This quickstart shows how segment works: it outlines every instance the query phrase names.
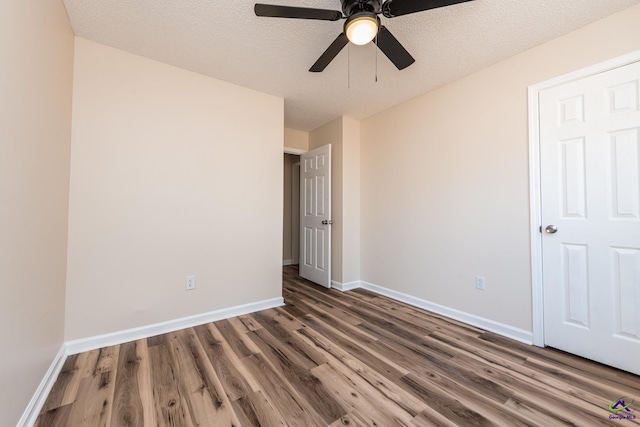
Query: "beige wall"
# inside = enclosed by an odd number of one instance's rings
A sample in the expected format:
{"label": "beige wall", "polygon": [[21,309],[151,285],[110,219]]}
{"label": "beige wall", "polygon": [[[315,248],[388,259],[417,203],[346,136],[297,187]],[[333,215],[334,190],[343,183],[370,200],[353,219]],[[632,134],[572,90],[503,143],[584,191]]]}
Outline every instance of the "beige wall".
{"label": "beige wall", "polygon": [[[533,49],[363,121],[362,132],[362,279],[366,281],[473,314],[527,330],[532,329],[529,234],[527,86],[630,52],[640,48],[640,4]],[[476,291],[474,281],[476,275],[486,276],[486,292]]]}
{"label": "beige wall", "polygon": [[360,121],[347,117],[343,117],[342,164],[342,220],[343,224],[342,247],[342,282],[347,283],[360,280],[360,214],[360,197],[361,185],[360,181],[361,169],[360,161],[361,127]]}
{"label": "beige wall", "polygon": [[283,187],[284,200],[283,203],[283,261],[293,261],[293,250],[292,239],[295,234],[292,228],[294,223],[293,218],[295,214],[292,204],[292,167],[294,163],[299,162],[300,155],[284,154]]}
{"label": "beige wall", "polygon": [[[76,39],[70,190],[66,336],[67,340],[102,334],[281,296],[283,129],[283,100],[81,39]],[[184,290],[185,275],[196,275],[197,289],[189,292]]]}
{"label": "beige wall", "polygon": [[284,147],[293,149],[297,151],[300,150],[305,151],[309,151],[309,132],[300,131],[288,128],[284,128]]}
{"label": "beige wall", "polygon": [[16,424],[63,342],[69,170],[73,52],[73,35],[61,0],[43,2],[30,0],[16,1],[2,0],[0,4],[0,63],[0,176],[0,340],[2,344],[0,359],[0,426],[11,426]]}

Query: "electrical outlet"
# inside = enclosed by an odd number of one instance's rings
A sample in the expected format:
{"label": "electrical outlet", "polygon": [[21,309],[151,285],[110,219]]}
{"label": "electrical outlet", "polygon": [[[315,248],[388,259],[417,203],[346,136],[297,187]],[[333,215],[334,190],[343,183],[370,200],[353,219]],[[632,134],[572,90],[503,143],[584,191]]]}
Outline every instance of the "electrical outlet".
{"label": "electrical outlet", "polygon": [[486,286],[486,281],[485,277],[480,276],[476,276],[476,288],[479,290],[485,290]]}
{"label": "electrical outlet", "polygon": [[195,290],[196,288],[196,277],[192,275],[193,276],[186,276],[186,280],[185,289],[188,290]]}

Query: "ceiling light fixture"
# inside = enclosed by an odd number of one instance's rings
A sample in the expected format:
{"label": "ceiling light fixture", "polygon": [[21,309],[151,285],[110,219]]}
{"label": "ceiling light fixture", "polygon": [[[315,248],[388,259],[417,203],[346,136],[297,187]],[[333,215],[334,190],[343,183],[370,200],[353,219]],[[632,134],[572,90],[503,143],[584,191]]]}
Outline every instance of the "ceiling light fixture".
{"label": "ceiling light fixture", "polygon": [[374,39],[378,33],[380,22],[377,16],[371,12],[360,12],[362,13],[357,13],[348,18],[345,23],[344,30],[346,36],[349,41],[357,45],[365,45]]}

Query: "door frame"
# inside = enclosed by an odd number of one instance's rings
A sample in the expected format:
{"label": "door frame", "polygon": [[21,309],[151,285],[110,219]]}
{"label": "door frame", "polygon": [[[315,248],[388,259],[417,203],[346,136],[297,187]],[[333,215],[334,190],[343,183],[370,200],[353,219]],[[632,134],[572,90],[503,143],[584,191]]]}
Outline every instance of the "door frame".
{"label": "door frame", "polygon": [[[299,190],[300,182],[299,183],[300,175],[300,161],[299,161],[292,164],[291,174],[292,179],[290,191],[292,191],[292,228],[291,232],[292,242],[291,240],[292,248],[292,264],[299,262],[300,252],[300,232],[299,228],[300,198]],[[284,146],[283,150],[285,154],[301,155],[309,151],[308,150]],[[297,167],[298,181],[294,179],[296,169]],[[293,220],[297,213],[298,222],[296,224]]]}
{"label": "door frame", "polygon": [[528,114],[529,136],[529,179],[530,211],[530,238],[533,328],[533,344],[540,347],[545,347],[544,332],[544,286],[542,277],[542,236],[541,229],[542,225],[540,167],[539,93],[543,90],[602,73],[640,61],[640,49],[628,54],[593,65],[528,87]]}
{"label": "door frame", "polygon": [[291,231],[292,263],[293,265],[299,264],[300,246],[300,160],[292,164],[291,179],[291,197],[292,201],[291,205],[292,211]]}

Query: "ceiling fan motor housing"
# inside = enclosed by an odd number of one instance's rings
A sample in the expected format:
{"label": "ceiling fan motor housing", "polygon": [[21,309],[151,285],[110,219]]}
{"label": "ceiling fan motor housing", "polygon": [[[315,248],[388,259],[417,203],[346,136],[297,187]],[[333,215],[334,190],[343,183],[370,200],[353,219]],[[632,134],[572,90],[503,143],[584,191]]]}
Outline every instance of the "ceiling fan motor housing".
{"label": "ceiling fan motor housing", "polygon": [[369,12],[375,14],[379,13],[381,10],[382,0],[342,0],[342,9],[343,13],[346,17],[350,17],[356,13],[365,12]]}

